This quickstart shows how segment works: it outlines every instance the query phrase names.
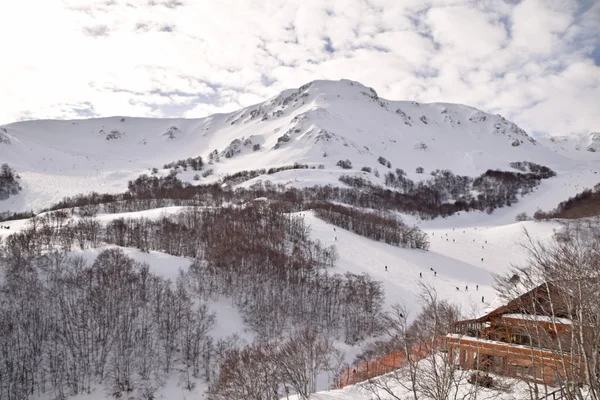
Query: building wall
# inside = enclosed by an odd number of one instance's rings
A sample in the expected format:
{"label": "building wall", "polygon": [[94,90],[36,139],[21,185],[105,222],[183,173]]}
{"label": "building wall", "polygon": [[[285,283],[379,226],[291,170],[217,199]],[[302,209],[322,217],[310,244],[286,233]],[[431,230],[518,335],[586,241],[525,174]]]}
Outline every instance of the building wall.
{"label": "building wall", "polygon": [[549,385],[556,385],[564,377],[571,374],[572,362],[570,354],[561,358],[560,355],[540,349],[536,349],[490,341],[479,340],[471,338],[452,335],[446,339],[450,362],[458,362],[462,369],[481,370],[507,376],[515,376],[534,381],[543,382]]}

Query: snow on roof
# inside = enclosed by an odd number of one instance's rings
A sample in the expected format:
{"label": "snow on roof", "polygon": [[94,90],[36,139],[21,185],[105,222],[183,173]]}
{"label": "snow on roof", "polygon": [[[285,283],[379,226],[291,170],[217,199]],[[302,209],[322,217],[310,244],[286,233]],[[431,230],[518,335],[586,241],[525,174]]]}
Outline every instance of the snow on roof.
{"label": "snow on roof", "polygon": [[[448,338],[460,339],[467,340],[473,342],[477,342],[491,344],[497,346],[526,349],[530,350],[532,347],[529,345],[518,344],[514,343],[510,343],[493,340],[482,338],[472,337],[467,335],[455,334],[450,333],[445,336]],[[536,348],[536,350],[551,352],[551,349],[540,348]]]}
{"label": "snow on roof", "polygon": [[553,322],[559,324],[572,324],[572,321],[570,319],[548,316],[541,315],[521,314],[506,314],[502,316],[502,318],[519,319],[532,321],[545,322]]}

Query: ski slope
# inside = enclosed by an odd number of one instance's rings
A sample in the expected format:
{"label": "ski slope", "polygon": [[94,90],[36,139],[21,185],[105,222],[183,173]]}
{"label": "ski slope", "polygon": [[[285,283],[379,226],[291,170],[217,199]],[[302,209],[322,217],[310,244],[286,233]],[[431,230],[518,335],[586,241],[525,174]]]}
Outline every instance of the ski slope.
{"label": "ski slope", "polygon": [[[316,239],[327,245],[335,245],[340,256],[332,272],[339,273],[351,272],[357,274],[366,273],[382,283],[385,293],[385,309],[396,303],[405,304],[414,318],[420,308],[418,297],[420,282],[433,287],[441,298],[449,300],[459,305],[466,317],[478,317],[499,304],[493,286],[492,273],[501,273],[507,271],[511,265],[519,265],[527,261],[527,252],[523,246],[526,242],[525,230],[536,240],[547,241],[561,225],[557,222],[522,222],[491,226],[465,226],[451,227],[452,221],[441,219],[422,223],[421,227],[428,236],[430,243],[429,251],[401,248],[369,239],[327,223],[310,212],[302,212],[302,216],[310,228],[311,238]],[[188,269],[189,260],[156,252],[145,253],[132,249],[126,249],[126,253],[140,262],[147,262],[154,272],[175,281],[179,268]],[[104,224],[117,218],[141,218],[158,219],[164,216],[182,211],[185,207],[165,207],[152,210],[113,214],[100,214],[96,218]],[[0,238],[28,227],[27,219],[3,222],[11,229],[0,229]],[[92,260],[101,249],[83,252]],[[435,276],[431,268],[437,271]]]}
{"label": "ski slope", "polygon": [[[318,218],[311,212],[302,212],[302,216],[310,228],[311,238],[336,247],[339,257],[335,268],[330,272],[339,273],[351,272],[356,274],[367,273],[384,285],[386,309],[394,303],[405,304],[415,315],[420,308],[417,297],[420,282],[435,288],[441,298],[448,299],[460,305],[466,316],[479,316],[489,310],[490,305],[495,306],[496,295],[492,286],[493,282],[492,273],[501,273],[508,270],[510,266],[524,263],[527,259],[527,251],[522,245],[526,242],[525,229],[537,240],[548,241],[561,225],[557,222],[523,222],[492,226],[450,227],[444,226],[448,221],[436,220],[423,223],[421,227],[428,235],[430,243],[429,251],[401,248],[366,238],[328,223]],[[191,260],[155,252],[145,253],[132,249],[125,249],[127,254],[138,261],[148,263],[153,272],[172,280],[176,279],[179,268],[187,269]],[[117,218],[148,218],[153,220],[182,211],[185,207],[166,207],[145,211],[111,214],[100,214],[95,218],[104,224]],[[11,229],[0,229],[0,238],[28,227],[27,219],[1,223]],[[83,251],[90,261],[103,249]],[[435,277],[431,268],[438,272]],[[485,301],[481,302],[482,295]]]}
{"label": "ski slope", "polygon": [[[404,304],[409,310],[409,321],[416,317],[421,307],[418,298],[421,283],[427,284],[436,290],[440,299],[446,299],[460,306],[464,318],[472,318],[480,316],[501,304],[494,291],[492,273],[502,273],[512,265],[526,262],[527,257],[525,249],[519,245],[525,240],[525,228],[535,239],[549,240],[555,230],[561,226],[558,222],[526,222],[503,225],[450,227],[453,221],[437,220],[422,223],[422,227],[429,237],[431,245],[429,251],[405,249],[368,239],[322,221],[311,212],[299,213],[309,226],[311,238],[320,240],[327,245],[335,245],[340,256],[331,273],[367,273],[382,283],[385,294],[384,311],[396,303]],[[223,338],[236,334],[251,343],[253,335],[244,328],[243,318],[227,299],[208,303],[217,316],[217,322],[211,333],[215,338]],[[147,263],[152,272],[174,281],[177,277],[180,269],[186,270],[191,260],[153,251],[146,253],[130,248],[123,248],[124,252],[135,260]],[[100,214],[96,218],[103,223],[119,218],[145,217],[155,219],[181,211],[183,207],[167,207],[159,209],[119,214]],[[158,398],[181,399],[191,396],[203,397],[207,387],[202,383],[192,392],[185,390],[175,380],[167,382],[158,392]],[[349,387],[339,391],[324,392],[316,395],[316,399],[333,399],[344,398],[369,399],[359,389]],[[0,229],[0,237],[24,229],[28,224],[27,220],[3,222],[12,229]],[[349,347],[339,343],[340,347],[346,352],[346,362],[351,362],[360,350],[360,346]],[[73,252],[92,262],[102,249]],[[321,375],[318,382],[318,390],[327,390],[329,384],[327,376]],[[100,387],[97,392],[77,398],[93,400],[103,398]],[[436,271],[437,275],[432,274],[431,267]]]}
{"label": "ski slope", "polygon": [[[512,266],[527,262],[527,251],[522,245],[526,241],[525,230],[533,237],[543,241],[549,240],[560,224],[556,222],[526,222],[494,227],[450,228],[423,229],[428,234],[431,245],[429,251],[400,248],[368,239],[348,231],[330,225],[316,217],[311,212],[303,213],[305,220],[311,227],[311,237],[319,240],[328,245],[335,245],[340,255],[335,272],[367,273],[384,284],[386,308],[395,303],[405,304],[414,317],[420,309],[417,296],[420,290],[419,283],[427,284],[436,290],[440,298],[449,300],[459,305],[466,317],[479,317],[499,304],[493,285],[492,273],[503,273]],[[431,268],[438,272],[435,277]]]}

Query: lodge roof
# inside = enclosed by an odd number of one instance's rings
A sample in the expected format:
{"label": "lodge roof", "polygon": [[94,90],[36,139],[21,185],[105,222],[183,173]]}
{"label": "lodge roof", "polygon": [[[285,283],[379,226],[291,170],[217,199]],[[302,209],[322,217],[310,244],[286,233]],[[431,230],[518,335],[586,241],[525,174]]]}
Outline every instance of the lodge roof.
{"label": "lodge roof", "polygon": [[[526,314],[533,315],[553,317],[568,317],[570,313],[564,305],[560,304],[562,297],[559,295],[564,293],[558,286],[550,282],[545,282],[510,301],[506,304],[495,309],[483,316],[475,319],[462,321],[460,322],[466,322],[481,323],[510,314],[517,314],[522,315]],[[549,308],[551,298],[552,300],[552,310]]]}

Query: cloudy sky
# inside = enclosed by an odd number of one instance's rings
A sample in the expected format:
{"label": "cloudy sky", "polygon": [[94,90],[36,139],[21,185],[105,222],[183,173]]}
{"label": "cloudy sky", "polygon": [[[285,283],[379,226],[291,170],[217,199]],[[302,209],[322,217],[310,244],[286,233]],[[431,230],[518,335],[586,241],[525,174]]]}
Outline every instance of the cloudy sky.
{"label": "cloudy sky", "polygon": [[353,79],[375,88],[381,97],[393,100],[441,101],[468,104],[512,119],[531,133],[565,134],[583,131],[600,131],[600,0],[480,0],[333,0],[20,0],[0,1],[0,123],[33,118],[75,118],[117,115],[168,117],[200,117],[216,112],[230,111],[265,100],[284,89],[299,86],[315,79]]}

